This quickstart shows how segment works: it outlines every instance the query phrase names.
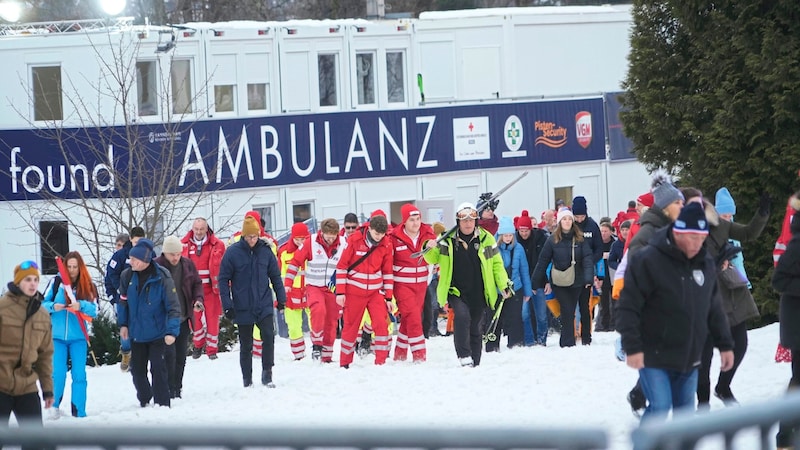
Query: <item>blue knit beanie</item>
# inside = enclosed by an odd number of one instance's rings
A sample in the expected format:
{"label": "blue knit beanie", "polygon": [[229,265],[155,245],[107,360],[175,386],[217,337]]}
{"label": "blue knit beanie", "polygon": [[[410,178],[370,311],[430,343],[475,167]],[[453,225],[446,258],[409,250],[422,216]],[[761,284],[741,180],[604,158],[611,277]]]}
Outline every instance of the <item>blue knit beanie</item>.
{"label": "blue knit beanie", "polygon": [[581,196],[578,196],[573,199],[572,206],[572,211],[573,215],[587,215],[587,205],[585,197]]}
{"label": "blue knit beanie", "polygon": [[736,215],[736,205],[733,198],[729,191],[726,187],[722,187],[716,192],[715,205],[716,210],[720,214],[729,214]]}
{"label": "blue knit beanie", "polygon": [[154,243],[148,239],[142,238],[138,240],[136,245],[132,247],[129,253],[129,256],[140,260],[146,263],[150,263],[154,255]]}
{"label": "blue knit beanie", "polygon": [[515,229],[512,218],[508,216],[504,216],[499,219],[499,224],[498,229],[496,234],[498,237],[504,234],[514,234],[516,230]]}

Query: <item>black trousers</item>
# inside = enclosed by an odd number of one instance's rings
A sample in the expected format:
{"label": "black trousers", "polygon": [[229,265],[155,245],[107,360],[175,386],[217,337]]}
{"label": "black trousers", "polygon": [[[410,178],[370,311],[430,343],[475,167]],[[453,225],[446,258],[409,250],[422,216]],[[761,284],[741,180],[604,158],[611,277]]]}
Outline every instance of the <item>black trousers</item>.
{"label": "black trousers", "polygon": [[[131,356],[130,371],[140,404],[146,405],[152,398],[157,405],[170,406],[170,397],[165,356],[166,345],[163,338],[148,342],[141,342],[131,341]],[[147,373],[148,361],[150,366],[150,373],[152,380],[152,385]]]}
{"label": "black trousers", "polygon": [[[498,322],[497,326],[494,333],[498,338],[494,341],[487,341],[486,346],[486,352],[498,351],[500,346],[500,339],[503,334],[508,335],[508,348],[524,345],[524,335],[522,325],[522,309],[523,305],[521,292],[516,292],[515,295],[505,300]],[[492,319],[493,312],[489,310],[488,327]],[[498,305],[502,298],[498,298]]]}
{"label": "black trousers", "polygon": [[268,315],[259,322],[255,324],[238,324],[240,348],[240,364],[243,380],[252,382],[252,357],[253,335],[254,326],[258,326],[263,343],[262,354],[262,370],[270,370],[274,364],[274,332],[273,315]]}
{"label": "black trousers", "polygon": [[[800,433],[800,429],[794,429],[790,424],[781,422],[776,437],[776,447],[791,447],[793,435],[796,432]],[[800,390],[800,349],[791,350],[792,361],[791,365],[792,371],[792,377],[790,380],[788,388],[789,391],[795,391]]]}
{"label": "black trousers", "polygon": [[[17,421],[20,426],[33,426],[42,427],[41,402],[38,392],[35,392],[26,394],[14,396],[0,392],[0,428],[8,428],[10,416],[13,411]],[[22,450],[32,450],[38,447],[23,446]]]}
{"label": "black trousers", "polygon": [[430,337],[431,325],[433,314],[433,310],[431,302],[431,294],[429,289],[426,289],[425,297],[423,305],[422,318],[422,322],[423,334],[426,339]]}
{"label": "black trousers", "polygon": [[483,299],[476,299],[469,303],[458,297],[454,296],[449,296],[448,303],[454,314],[454,345],[458,358],[463,358],[472,357],[474,366],[478,366],[480,362],[482,354],[482,344],[484,325],[484,304]]}
{"label": "black trousers", "polygon": [[[588,309],[588,297],[589,291],[581,286],[575,287],[566,287],[552,286],[553,292],[560,305],[560,316],[561,324],[560,347],[567,347],[575,346],[575,315],[576,305],[580,304],[582,332],[582,340],[586,341],[586,334],[589,333],[587,342],[591,342],[590,328],[591,330],[591,320]],[[584,292],[586,295],[585,303],[583,299]]]}
{"label": "black trousers", "polygon": [[181,323],[180,332],[175,342],[171,345],[166,346],[165,351],[165,355],[169,389],[171,393],[175,394],[181,391],[187,355],[187,349],[189,344],[191,333],[187,319]]}
{"label": "black trousers", "polygon": [[[734,366],[730,371],[724,372],[720,372],[717,384],[717,388],[724,393],[730,390],[730,386],[733,378],[745,355],[748,345],[748,340],[746,322],[744,322],[730,328],[730,330],[734,343]],[[710,335],[706,341],[703,351],[701,362],[698,373],[698,377],[697,398],[699,403],[708,403],[710,398],[710,368],[713,357],[713,351],[714,349],[713,340]]]}
{"label": "black trousers", "polygon": [[615,305],[611,298],[611,292],[613,280],[608,280],[604,279],[600,293],[600,301],[598,307],[598,311],[596,319],[596,331],[615,331],[614,316],[614,309]]}

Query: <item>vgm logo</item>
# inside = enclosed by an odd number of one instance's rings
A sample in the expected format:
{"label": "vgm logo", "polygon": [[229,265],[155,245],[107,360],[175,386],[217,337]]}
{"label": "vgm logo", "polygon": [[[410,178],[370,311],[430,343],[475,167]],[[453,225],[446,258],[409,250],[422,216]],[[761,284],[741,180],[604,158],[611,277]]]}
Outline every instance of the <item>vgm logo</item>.
{"label": "vgm logo", "polygon": [[586,111],[582,111],[576,114],[576,134],[578,143],[585,149],[588,148],[592,140],[592,125],[591,114]]}

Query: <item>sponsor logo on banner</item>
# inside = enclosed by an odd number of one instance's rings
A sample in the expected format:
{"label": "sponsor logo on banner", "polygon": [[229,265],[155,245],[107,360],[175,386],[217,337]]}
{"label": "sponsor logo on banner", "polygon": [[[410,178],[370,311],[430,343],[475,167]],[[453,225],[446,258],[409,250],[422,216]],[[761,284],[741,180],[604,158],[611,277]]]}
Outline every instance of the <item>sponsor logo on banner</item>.
{"label": "sponsor logo on banner", "polygon": [[559,148],[565,145],[567,141],[567,128],[559,126],[554,122],[544,121],[535,121],[534,128],[538,135],[535,140],[535,145],[544,145],[551,148]]}
{"label": "sponsor logo on banner", "polygon": [[453,125],[454,160],[459,161],[482,160],[490,159],[489,116],[476,117],[454,118]]}
{"label": "sponsor logo on banner", "polygon": [[181,141],[182,137],[180,132],[174,132],[167,131],[163,132],[150,132],[148,135],[148,141],[151,143],[174,141]]}
{"label": "sponsor logo on banner", "polygon": [[592,123],[591,114],[586,111],[582,111],[576,114],[576,134],[578,143],[585,149],[588,148],[592,140]]}
{"label": "sponsor logo on banner", "polygon": [[522,123],[517,115],[512,115],[507,118],[504,126],[503,133],[504,140],[508,151],[502,151],[502,158],[525,157],[527,154],[526,150],[521,150],[524,137]]}

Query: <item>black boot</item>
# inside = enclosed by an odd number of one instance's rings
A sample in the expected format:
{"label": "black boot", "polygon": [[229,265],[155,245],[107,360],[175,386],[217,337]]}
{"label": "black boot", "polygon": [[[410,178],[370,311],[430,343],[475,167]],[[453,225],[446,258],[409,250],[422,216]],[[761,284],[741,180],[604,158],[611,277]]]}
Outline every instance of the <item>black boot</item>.
{"label": "black boot", "polygon": [[269,388],[274,388],[276,387],[274,383],[272,381],[272,370],[271,368],[269,369],[263,369],[262,374],[261,381],[263,385]]}
{"label": "black boot", "polygon": [[362,331],[362,339],[357,351],[357,354],[362,357],[374,352],[371,349],[372,335]]}
{"label": "black boot", "polygon": [[318,361],[321,357],[322,348],[324,348],[320,345],[313,345],[312,348],[312,360]]}
{"label": "black boot", "polygon": [[243,378],[243,384],[245,388],[250,387],[253,385],[252,378]]}

